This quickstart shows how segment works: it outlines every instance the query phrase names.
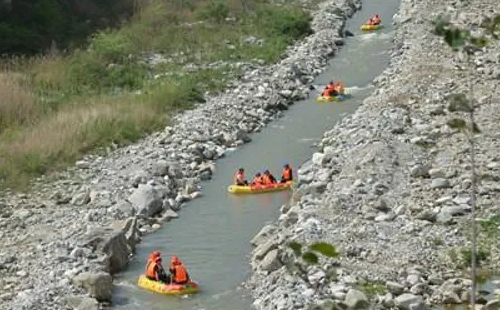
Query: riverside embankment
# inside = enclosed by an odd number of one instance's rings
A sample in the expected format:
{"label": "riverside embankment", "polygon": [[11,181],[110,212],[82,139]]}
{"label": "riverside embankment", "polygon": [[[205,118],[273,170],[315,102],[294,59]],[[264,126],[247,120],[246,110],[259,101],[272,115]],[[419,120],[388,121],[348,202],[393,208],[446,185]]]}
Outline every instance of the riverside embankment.
{"label": "riverside embankment", "polygon": [[102,301],[111,300],[112,275],[126,267],[141,235],[158,229],[168,220],[174,218],[187,202],[201,195],[200,182],[211,178],[215,161],[227,152],[251,140],[249,134],[259,131],[296,100],[306,97],[310,90],[309,85],[342,43],[342,30],[346,15],[351,15],[360,1],[333,1],[323,3],[319,12],[314,12],[313,28],[316,33],[289,49],[286,58],[275,66],[263,68],[254,67],[247,70],[241,80],[221,96],[208,99],[205,104],[178,117],[174,125],[136,144],[116,151],[107,156],[88,156],[76,163],[76,167],[60,174],[58,180],[49,182],[44,178],[34,185],[30,194],[16,195],[9,193],[3,194],[0,223],[1,231],[0,280],[2,309],[57,309],[76,308],[95,309],[97,305],[94,299],[88,297],[85,292]]}
{"label": "riverside embankment", "polygon": [[[373,89],[368,84],[387,67],[389,60],[388,50],[391,44],[391,25],[378,34],[361,34],[357,27],[373,13],[376,4],[372,2],[365,5],[347,22],[346,29],[356,35],[345,40],[345,44],[330,62],[325,71],[314,80],[317,85],[323,85],[333,78],[341,77],[353,92],[353,98],[342,103],[318,104],[313,96],[307,100],[298,102],[282,117],[251,137],[253,142],[217,161],[217,169],[211,180],[203,184],[203,198],[190,202],[182,212],[181,219],[165,225],[156,233],[144,237],[126,271],[117,275],[115,279],[116,288],[113,300],[114,308],[119,310],[154,309],[160,310],[165,308],[219,310],[250,309],[252,303],[246,291],[241,289],[240,284],[247,279],[251,271],[248,264],[252,248],[248,242],[266,222],[274,221],[279,216],[279,207],[290,200],[291,192],[285,192],[262,195],[237,196],[226,193],[226,188],[238,166],[244,166],[249,176],[267,167],[277,174],[286,160],[296,168],[313,154],[312,144],[321,140],[321,134],[347,114],[352,114]],[[137,277],[144,272],[144,262],[152,249],[158,249],[167,257],[171,254],[180,255],[193,277],[203,287],[201,292],[186,299],[170,298],[148,292],[136,286]],[[387,4],[380,13],[384,16],[391,16],[397,7],[397,0]]]}
{"label": "riverside embankment", "polygon": [[[485,268],[496,267],[498,260],[498,224],[494,218],[500,208],[494,203],[499,199],[500,185],[497,175],[500,168],[498,134],[500,58],[498,41],[481,28],[484,17],[499,13],[496,1],[442,2],[404,0],[395,19],[396,35],[391,65],[375,82],[376,89],[354,115],[344,118],[341,124],[325,133],[318,152],[299,171],[300,184],[295,201],[283,209],[279,221],[263,229],[254,242],[257,246],[252,262],[255,272],[250,282],[257,309],[289,309],[314,302],[336,301],[360,309],[369,309],[369,299],[374,309],[426,309],[429,304],[457,304],[468,301],[471,282],[463,271],[468,255],[465,247],[469,246],[471,199],[469,193],[471,185],[470,146],[458,123],[464,114],[453,110],[457,103],[449,95],[462,92],[477,100],[476,121],[482,133],[476,134],[476,159],[478,174],[478,202],[480,217],[489,219],[480,225],[480,248],[487,258],[482,263]],[[330,242],[338,247],[340,254],[337,281],[317,292],[309,289],[297,278],[289,276],[284,264],[291,260],[285,245],[290,239],[308,243],[319,240]],[[432,23],[439,14],[448,14],[455,25],[471,30],[476,35],[484,34],[490,44],[477,50],[471,58],[471,62],[451,51],[441,38],[432,33]],[[314,283],[325,281],[323,273],[314,268],[309,271],[309,279]],[[498,309],[500,301],[492,300],[482,309]],[[473,83],[473,94],[468,89],[469,83]],[[479,303],[486,303],[482,292]],[[496,289],[490,285],[489,293]]]}

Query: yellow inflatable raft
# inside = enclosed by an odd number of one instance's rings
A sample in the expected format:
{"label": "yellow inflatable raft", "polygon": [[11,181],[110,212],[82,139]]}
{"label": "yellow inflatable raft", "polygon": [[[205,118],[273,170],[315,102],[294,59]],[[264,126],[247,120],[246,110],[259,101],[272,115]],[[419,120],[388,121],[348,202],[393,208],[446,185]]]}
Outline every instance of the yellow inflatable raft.
{"label": "yellow inflatable raft", "polygon": [[242,186],[232,185],[228,186],[228,192],[234,194],[253,194],[273,192],[288,190],[292,188],[293,184],[293,182],[287,182],[285,183],[279,183],[270,185],[250,186]]}
{"label": "yellow inflatable raft", "polygon": [[382,28],[382,24],[374,25],[367,25],[365,24],[361,26],[361,30],[368,31],[381,29]]}
{"label": "yellow inflatable raft", "polygon": [[189,282],[183,285],[179,284],[166,284],[148,279],[145,275],[141,275],[138,280],[138,286],[142,288],[159,294],[168,295],[179,295],[194,294],[199,292],[199,286],[193,282]]}
{"label": "yellow inflatable raft", "polygon": [[326,97],[321,95],[316,98],[316,101],[321,103],[332,102],[340,102],[345,100],[351,97],[351,96],[347,90],[345,88],[343,94],[336,96],[328,96]]}

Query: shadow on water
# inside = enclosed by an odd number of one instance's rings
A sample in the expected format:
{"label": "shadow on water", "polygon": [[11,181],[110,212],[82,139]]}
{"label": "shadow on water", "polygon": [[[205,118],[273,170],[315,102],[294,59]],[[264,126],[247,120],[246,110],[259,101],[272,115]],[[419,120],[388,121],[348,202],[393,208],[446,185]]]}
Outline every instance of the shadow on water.
{"label": "shadow on water", "polygon": [[[313,150],[310,145],[321,138],[323,132],[330,129],[342,119],[343,115],[353,113],[371,91],[370,82],[387,67],[389,60],[388,50],[391,45],[391,30],[390,19],[397,10],[400,0],[371,0],[364,4],[362,11],[356,13],[346,27],[357,36],[346,39],[346,44],[330,63],[326,72],[316,78],[315,84],[325,85],[331,78],[341,79],[346,87],[353,87],[353,98],[340,104],[334,103],[318,104],[314,99],[318,94],[311,94],[311,98],[297,103],[279,119],[259,133],[252,136],[253,142],[243,146],[219,161],[212,180],[202,184],[204,197],[190,202],[180,213],[180,218],[166,224],[156,233],[144,237],[128,269],[117,277],[114,298],[114,309],[193,309],[218,310],[251,309],[251,300],[246,292],[237,287],[250,276],[249,256],[252,249],[248,241],[267,223],[278,218],[280,206],[288,202],[291,196],[291,192],[243,196],[235,196],[225,193],[236,167],[245,166],[248,176],[268,168],[279,176],[282,166],[286,161],[296,168],[311,157]],[[147,256],[154,249],[160,250],[168,263],[168,257],[173,254],[178,255],[188,268],[193,279],[200,284],[202,291],[198,294],[184,298],[163,296],[140,289],[136,285],[137,277],[143,273]],[[386,25],[385,29],[373,34],[362,34],[358,27],[375,13],[381,14]]]}

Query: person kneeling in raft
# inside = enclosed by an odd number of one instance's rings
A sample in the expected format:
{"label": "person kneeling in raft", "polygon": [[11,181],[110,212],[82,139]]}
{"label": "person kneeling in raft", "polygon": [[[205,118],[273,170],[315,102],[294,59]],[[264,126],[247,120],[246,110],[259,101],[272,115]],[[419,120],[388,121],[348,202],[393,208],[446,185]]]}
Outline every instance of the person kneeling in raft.
{"label": "person kneeling in raft", "polygon": [[283,173],[281,179],[281,183],[285,183],[288,182],[293,181],[293,173],[292,168],[288,165],[290,164],[285,164],[284,167]]}
{"label": "person kneeling in raft", "polygon": [[336,88],[336,84],[333,79],[325,88],[322,93],[321,95],[324,97],[333,97],[338,95],[339,94]]}
{"label": "person kneeling in raft", "polygon": [[239,168],[234,177],[234,185],[239,186],[248,186],[248,182],[245,177],[244,170],[243,168]]}
{"label": "person kneeling in raft", "polygon": [[148,259],[146,270],[145,274],[147,278],[151,280],[168,284],[170,283],[170,278],[165,272],[161,264],[162,262],[161,253],[158,251],[153,251],[153,252]]}
{"label": "person kneeling in raft", "polygon": [[261,173],[256,173],[256,174],[251,184],[251,186],[262,186],[263,184],[263,175],[262,177]]}
{"label": "person kneeling in raft", "polygon": [[169,270],[171,274],[172,283],[177,284],[185,284],[189,282],[190,278],[186,268],[185,267],[182,263],[177,256],[172,256],[171,261],[169,268]]}
{"label": "person kneeling in raft", "polygon": [[276,178],[266,169],[262,177],[262,184],[265,185],[269,185],[276,184],[277,182]]}

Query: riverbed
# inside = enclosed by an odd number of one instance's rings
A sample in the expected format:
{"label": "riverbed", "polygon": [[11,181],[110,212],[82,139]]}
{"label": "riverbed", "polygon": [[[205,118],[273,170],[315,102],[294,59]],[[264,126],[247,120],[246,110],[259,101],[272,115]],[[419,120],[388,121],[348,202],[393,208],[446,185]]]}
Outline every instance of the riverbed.
{"label": "riverbed", "polygon": [[[182,213],[181,218],[166,225],[159,231],[144,238],[127,271],[117,277],[117,287],[114,300],[115,309],[161,309],[174,307],[178,309],[250,309],[251,301],[245,291],[237,288],[250,275],[249,256],[251,249],[249,241],[264,224],[277,218],[280,206],[288,202],[291,196],[291,192],[246,196],[234,196],[226,193],[226,187],[230,183],[235,169],[241,166],[245,168],[249,177],[254,173],[269,168],[274,174],[279,175],[283,164],[288,163],[297,168],[312,155],[314,143],[321,139],[322,133],[329,129],[345,115],[353,113],[371,91],[370,82],[384,70],[389,61],[388,50],[391,45],[391,26],[387,19],[397,10],[398,1],[392,0],[380,10],[378,1],[368,3],[347,22],[347,29],[356,35],[347,39],[343,48],[331,61],[327,70],[316,79],[315,83],[320,87],[332,78],[342,80],[354,97],[342,103],[316,103],[314,92],[308,100],[298,102],[278,120],[259,133],[252,136],[253,142],[237,150],[218,162],[218,167],[211,181],[203,184],[203,198],[190,202]],[[201,285],[202,291],[197,295],[186,298],[171,298],[144,291],[135,286],[136,279],[143,271],[146,258],[153,249],[159,249],[167,259],[172,254],[179,255],[188,268],[193,279]],[[364,34],[359,31],[359,26],[376,11],[386,20],[383,31]]]}

